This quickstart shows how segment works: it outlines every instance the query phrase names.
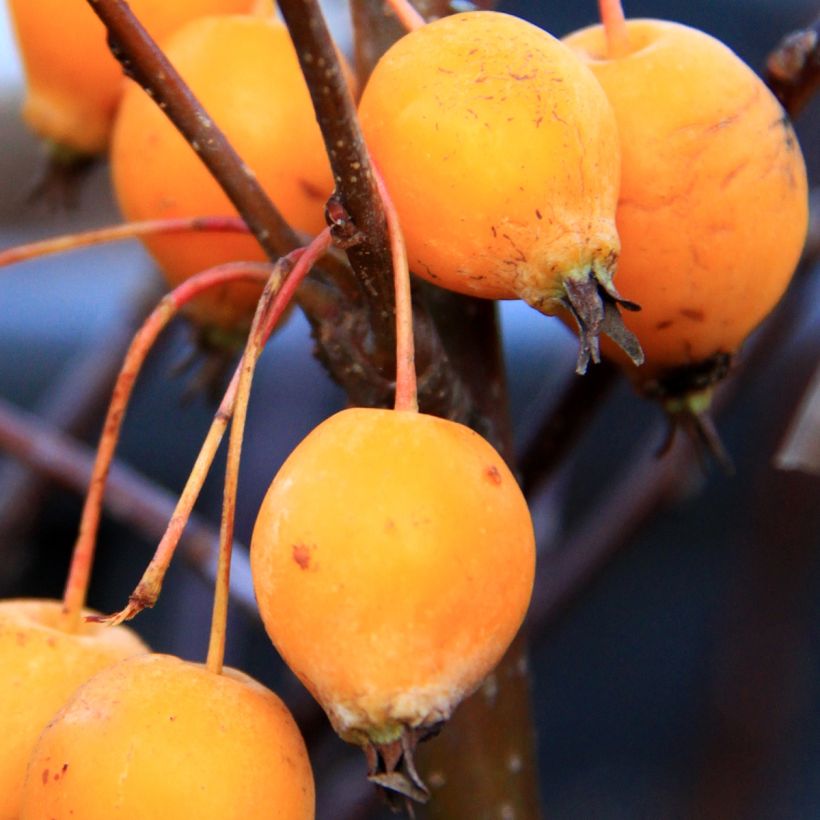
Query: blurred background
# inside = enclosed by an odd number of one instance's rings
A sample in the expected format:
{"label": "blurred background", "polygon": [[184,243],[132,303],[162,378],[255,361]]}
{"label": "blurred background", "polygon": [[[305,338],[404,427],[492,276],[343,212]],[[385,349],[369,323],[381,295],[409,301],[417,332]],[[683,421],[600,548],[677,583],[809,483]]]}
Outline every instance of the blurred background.
{"label": "blurred background", "polygon": [[[582,437],[552,481],[530,487],[540,549],[539,581],[529,627],[542,804],[545,818],[803,820],[820,815],[820,477],[773,466],[817,368],[820,337],[820,286],[816,259],[749,346],[721,401],[718,426],[737,468],[734,477],[700,467],[684,446],[662,460],[652,455],[665,436],[662,415],[619,380],[601,392]],[[0,291],[0,395],[18,423],[43,424],[93,446],[124,345],[163,287],[150,261],[135,242],[76,252],[3,270]],[[264,354],[252,397],[238,504],[237,541],[247,544],[260,499],[283,458],[308,431],[345,402],[312,355],[307,323],[295,313]],[[215,408],[204,394],[187,395],[192,372],[179,370],[192,348],[192,333],[182,319],[164,335],[135,391],[118,453],[120,461],[174,498],[186,478]],[[71,210],[50,208],[27,197],[44,166],[43,150],[18,119],[23,80],[4,7],[0,16],[0,247],[118,221],[104,164],[91,169]],[[60,596],[78,521],[81,497],[14,459],[0,457],[0,596]],[[311,746],[321,820],[381,816],[385,811],[363,786],[364,760],[327,732],[324,720],[279,661],[256,617],[245,552],[238,551],[227,660],[279,691],[293,707]],[[542,423],[571,383],[576,344],[563,327],[516,303],[500,305],[516,448],[524,460]],[[209,478],[197,508],[199,528],[169,574],[160,603],[133,623],[154,649],[201,661],[206,654],[213,564],[207,547],[219,521],[222,485],[218,467]],[[629,0],[627,15],[665,17],[699,27],[723,40],[758,71],[781,36],[810,22],[819,9],[813,0]],[[117,510],[104,521],[89,603],[104,612],[123,606],[159,538],[134,508]],[[560,36],[596,20],[593,1],[542,4],[520,1],[500,5]],[[815,99],[796,124],[814,187],[820,176],[820,107]],[[344,12],[333,7],[333,19],[343,41]],[[1,407],[0,426],[11,424]]]}

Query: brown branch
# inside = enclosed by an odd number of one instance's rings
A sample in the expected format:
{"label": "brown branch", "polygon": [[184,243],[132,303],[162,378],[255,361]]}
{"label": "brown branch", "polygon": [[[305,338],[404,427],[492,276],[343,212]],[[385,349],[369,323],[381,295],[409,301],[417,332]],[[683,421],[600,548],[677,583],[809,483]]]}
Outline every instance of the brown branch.
{"label": "brown branch", "polygon": [[804,109],[820,86],[820,15],[809,27],[791,33],[784,37],[767,59],[766,66],[766,81],[790,116],[794,118]]}
{"label": "brown branch", "polygon": [[384,211],[378,194],[370,160],[358,122],[355,104],[328,29],[317,0],[280,0],[279,8],[288,27],[312,98],[316,115],[326,146],[336,185],[334,200],[341,210],[338,220],[351,220],[356,239],[347,249],[348,257],[366,295],[379,369],[392,373],[395,354],[392,271]]}
{"label": "brown branch", "polygon": [[799,405],[786,436],[774,459],[775,465],[782,470],[797,470],[820,476],[820,366],[815,369],[810,383]]}
{"label": "brown branch", "polygon": [[[618,480],[614,490],[588,512],[585,518],[563,543],[560,552],[551,553],[540,560],[536,577],[536,586],[528,618],[532,635],[542,635],[571,605],[640,528],[675,492],[686,481],[692,470],[701,469],[698,452],[689,441],[681,437],[661,458],[657,456],[657,446],[663,437],[661,424],[649,430],[637,447],[637,455],[631,467]],[[810,284],[803,267],[796,275],[790,287],[777,309],[746,347],[733,375],[718,391],[713,402],[713,410],[716,416],[728,406],[747,373],[752,374],[780,349],[804,314],[812,308],[813,300],[805,298]]]}
{"label": "brown branch", "polygon": [[557,404],[544,419],[525,450],[519,462],[519,469],[522,488],[528,497],[553,474],[587,428],[590,420],[603,405],[609,392],[618,378],[619,372],[613,364],[604,360],[582,377],[573,374]]}
{"label": "brown branch", "polygon": [[[37,416],[57,429],[76,435],[87,428],[104,408],[121,363],[122,356],[128,346],[136,319],[141,319],[159,298],[157,283],[152,281],[130,295],[128,309],[113,322],[104,345],[91,345],[74,356],[67,364],[35,410]],[[0,529],[7,544],[23,539],[35,518],[34,511],[44,494],[48,483],[43,475],[19,463],[9,462],[0,467]]]}
{"label": "brown branch", "polygon": [[87,0],[108,30],[110,49],[121,64],[126,74],[140,84],[164,111],[190,144],[198,146],[198,155],[221,186],[272,261],[303,243],[300,238],[287,223],[222,132],[205,111],[177,72],[123,0]]}
{"label": "brown branch", "polygon": [[[0,399],[0,448],[48,478],[80,494],[84,494],[90,480],[94,458],[92,449],[79,443],[36,417]],[[139,532],[149,540],[158,540],[164,532],[175,507],[175,494],[161,488],[137,472],[121,463],[115,463],[110,472],[105,498],[106,509],[115,518]],[[196,516],[192,516],[180,543],[185,560],[202,576],[213,583],[218,539],[216,530]],[[234,599],[257,619],[255,602],[250,583],[233,585]]]}

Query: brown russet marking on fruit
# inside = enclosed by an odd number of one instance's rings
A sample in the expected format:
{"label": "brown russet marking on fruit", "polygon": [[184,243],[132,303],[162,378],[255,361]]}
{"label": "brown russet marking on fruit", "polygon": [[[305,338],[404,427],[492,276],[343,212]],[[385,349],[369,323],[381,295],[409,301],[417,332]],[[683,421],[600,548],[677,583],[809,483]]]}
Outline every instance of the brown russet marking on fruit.
{"label": "brown russet marking on fruit", "polygon": [[699,322],[703,322],[705,318],[703,311],[696,309],[686,308],[682,308],[679,312],[681,315],[693,321]]}
{"label": "brown russet marking on fruit", "polygon": [[489,481],[493,484],[497,486],[501,484],[502,480],[501,475],[498,469],[495,465],[491,465],[485,469],[485,475]]}
{"label": "brown russet marking on fruit", "polygon": [[49,777],[49,769],[46,768],[43,772],[42,775],[42,781],[44,785],[48,783]]}
{"label": "brown russet marking on fruit", "polygon": [[667,319],[656,323],[656,329],[661,330],[666,329],[672,326],[675,321],[671,319]]}
{"label": "brown russet marking on fruit", "polygon": [[298,183],[300,187],[308,196],[318,200],[324,201],[326,198],[326,192],[322,190],[317,186],[304,178],[299,178]]}
{"label": "brown russet marking on fruit", "polygon": [[301,544],[294,544],[292,550],[293,559],[303,571],[309,569],[311,557],[310,549],[307,545]]}

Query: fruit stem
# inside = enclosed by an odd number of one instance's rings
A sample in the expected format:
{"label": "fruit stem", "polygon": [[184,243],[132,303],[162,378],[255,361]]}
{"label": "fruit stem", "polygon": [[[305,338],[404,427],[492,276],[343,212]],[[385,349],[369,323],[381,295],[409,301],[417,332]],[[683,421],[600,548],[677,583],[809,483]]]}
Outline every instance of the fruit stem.
{"label": "fruit stem", "polygon": [[[222,673],[227,626],[227,614],[230,595],[230,568],[234,529],[236,500],[241,454],[247,410],[255,368],[268,337],[290,303],[299,285],[315,263],[329,248],[332,240],[330,229],[326,228],[304,249],[300,249],[282,258],[267,283],[257,306],[246,346],[238,370],[238,384],[233,405],[233,419],[229,438],[224,487],[219,550],[210,636],[206,664],[207,669],[216,675]],[[282,284],[281,276],[288,268],[290,272]]]}
{"label": "fruit stem", "polygon": [[609,59],[617,59],[626,55],[630,52],[629,38],[621,0],[599,0],[599,12],[605,31],[607,47],[607,55]]}
{"label": "fruit stem", "polygon": [[387,4],[390,8],[406,31],[410,32],[422,27],[426,24],[426,20],[421,14],[412,4],[409,0],[387,0]]}
{"label": "fruit stem", "polygon": [[152,235],[190,231],[213,232],[250,233],[247,226],[239,217],[213,216],[204,217],[161,219],[127,223],[55,237],[44,240],[12,247],[0,252],[0,267],[49,255],[105,243],[130,239]]}
{"label": "fruit stem", "polygon": [[396,381],[394,410],[418,412],[417,383],[415,364],[413,318],[410,276],[406,247],[397,212],[385,184],[383,176],[373,163],[374,175],[385,212],[390,243],[394,281],[396,325]]}
{"label": "fruit stem", "polygon": [[189,279],[162,299],[134,336],[119,373],[104,423],[86,496],[64,595],[61,627],[68,632],[74,632],[78,629],[87,591],[100,519],[105,486],[127,406],[135,381],[147,356],[158,336],[183,305],[207,289],[235,280],[267,278],[271,265],[258,263],[230,263],[216,267]]}

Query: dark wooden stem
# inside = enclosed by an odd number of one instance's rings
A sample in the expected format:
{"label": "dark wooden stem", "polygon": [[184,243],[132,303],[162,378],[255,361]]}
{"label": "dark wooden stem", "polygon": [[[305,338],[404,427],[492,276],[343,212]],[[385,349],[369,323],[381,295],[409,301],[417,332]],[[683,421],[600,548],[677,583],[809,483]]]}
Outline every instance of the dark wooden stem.
{"label": "dark wooden stem", "polygon": [[358,122],[355,104],[337,53],[317,0],[280,0],[279,7],[290,32],[313,102],[317,119],[324,138],[336,185],[334,197],[346,218],[352,220],[357,240],[347,248],[348,257],[366,295],[374,339],[388,369],[392,370],[395,356],[395,332],[392,306],[393,302],[392,269],[385,216],[377,190],[370,160]]}
{"label": "dark wooden stem", "polygon": [[593,416],[603,405],[610,390],[618,378],[618,369],[605,359],[583,376],[573,375],[558,403],[544,419],[519,460],[519,469],[522,488],[528,497],[553,474],[578,441]]}
{"label": "dark wooden stem", "polygon": [[87,0],[108,29],[110,49],[121,64],[125,73],[141,85],[165,112],[189,143],[196,148],[201,159],[221,186],[268,255],[273,260],[303,243],[298,235],[285,221],[253,175],[153,40],[123,0]]}
{"label": "dark wooden stem", "polygon": [[[536,753],[530,690],[531,684],[527,659],[527,634],[522,631],[482,688],[459,706],[450,722],[439,736],[419,746],[419,761],[432,794],[431,802],[420,811],[421,816],[446,820],[464,820],[482,817],[514,817],[520,820],[535,820],[540,816]],[[432,290],[427,295],[435,298],[433,312],[456,372],[465,374],[465,387],[470,391],[476,412],[474,421],[492,441],[509,464],[513,464],[512,437],[497,309],[495,303]]]}

